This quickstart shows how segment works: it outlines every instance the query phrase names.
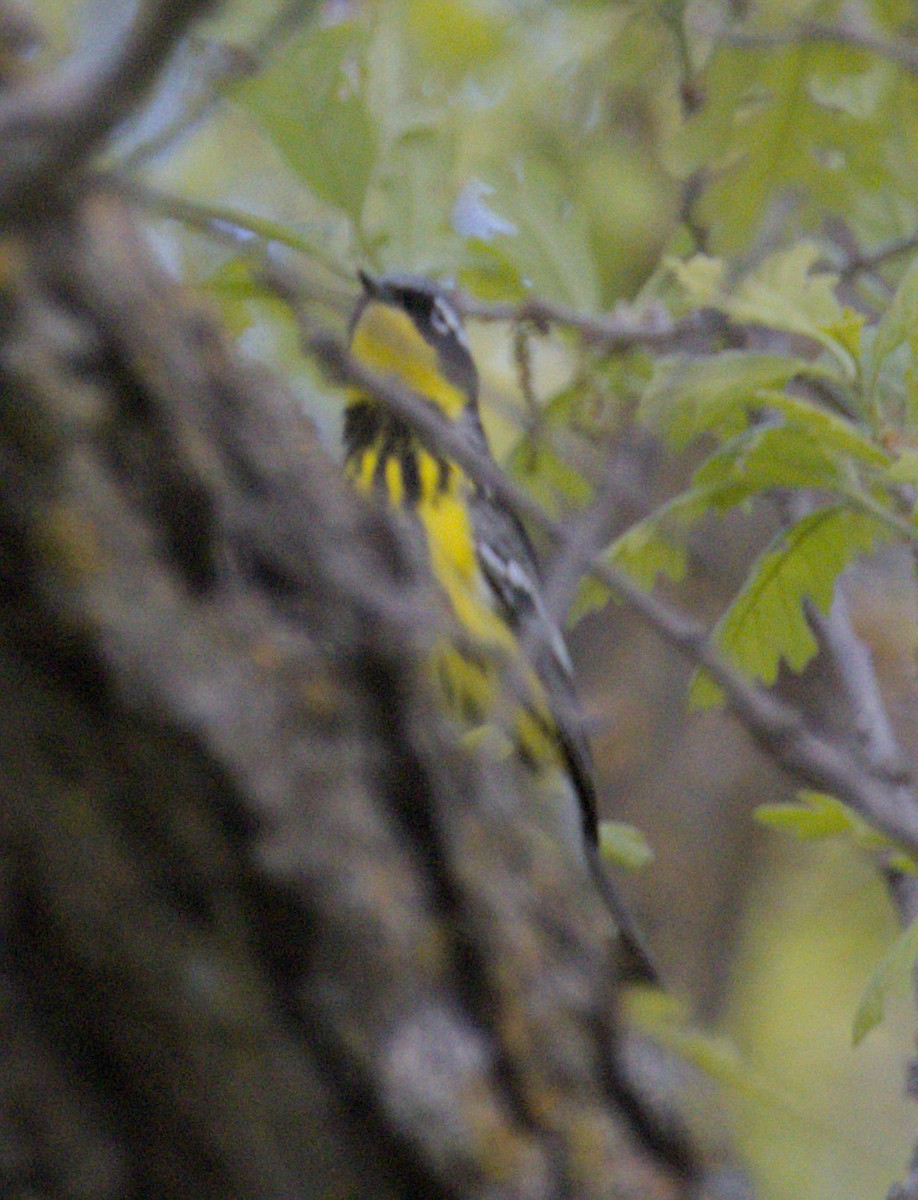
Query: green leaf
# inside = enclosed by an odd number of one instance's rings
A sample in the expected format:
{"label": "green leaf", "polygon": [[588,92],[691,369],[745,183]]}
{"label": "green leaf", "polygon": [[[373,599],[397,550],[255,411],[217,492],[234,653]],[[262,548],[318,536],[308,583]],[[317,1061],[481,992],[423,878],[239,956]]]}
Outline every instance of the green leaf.
{"label": "green leaf", "polygon": [[612,594],[611,589],[605,584],[591,575],[587,575],[579,583],[577,594],[568,611],[566,622],[568,627],[572,628],[585,616],[593,612],[602,611],[610,601]]}
{"label": "green leaf", "polygon": [[267,70],[239,88],[236,94],[265,130],[293,169],[321,199],[344,211],[356,224],[359,220],[376,156],[377,140],[376,129],[363,100],[357,80],[367,41],[365,34],[354,25],[345,22],[326,28],[312,28],[286,44]]}
{"label": "green leaf", "polygon": [[742,432],[712,454],[694,473],[693,486],[709,495],[711,504],[722,509],[734,506],[770,488],[817,488],[833,489],[847,495],[853,479],[854,464],[885,467],[889,456],[848,422],[811,405],[782,395],[763,393],[762,400],[770,409],[785,414],[787,419],[767,418],[754,428]]}
{"label": "green leaf", "polygon": [[660,989],[630,989],[624,1000],[626,1014],[629,1024],[635,1024],[648,1036],[720,1083],[746,1090],[751,1071],[740,1050],[732,1040],[724,1035],[711,1033],[693,1024],[685,1001]]}
{"label": "green leaf", "polygon": [[712,433],[722,439],[733,435],[749,423],[748,409],[757,404],[761,389],[780,389],[800,374],[823,373],[804,359],[726,350],[719,355],[698,359],[683,354],[659,359],[638,408],[639,419],[663,435],[675,450],[680,450],[704,433]]}
{"label": "green leaf", "polygon": [[[643,589],[650,590],[661,573],[676,582],[683,578],[687,567],[687,553],[683,544],[689,530],[711,507],[710,496],[700,489],[693,489],[677,496],[631,527],[611,543],[602,556],[602,561],[629,574]],[[573,625],[589,612],[604,609],[611,596],[610,588],[589,575],[581,583],[577,598],[570,610],[569,623]]]}
{"label": "green leaf", "polygon": [[913,486],[918,484],[918,450],[912,449],[906,449],[899,452],[895,459],[886,472],[886,478],[893,483],[905,483]]}
{"label": "green leaf", "polygon": [[843,834],[850,834],[858,844],[869,848],[889,844],[889,839],[876,831],[853,810],[833,796],[804,789],[798,793],[798,803],[781,803],[762,805],[755,810],[755,819],[768,827],[790,833],[802,840],[815,840]]}
{"label": "green leaf", "polygon": [[501,243],[486,243],[476,239],[468,239],[465,248],[465,264],[460,267],[459,280],[463,286],[481,300],[521,301],[526,297],[526,291],[518,267],[511,254],[506,253]]}
{"label": "green leaf", "polygon": [[675,497],[635,524],[612,542],[602,558],[611,565],[626,571],[643,587],[649,591],[660,573],[678,582],[684,575],[687,563],[684,541],[689,531],[711,508],[711,496],[703,489],[691,489]]}
{"label": "green leaf", "polygon": [[661,574],[677,582],[684,577],[687,565],[687,557],[685,549],[664,537],[655,513],[633,526],[618,538],[610,547],[607,557],[610,562],[628,573],[644,590],[649,590]]}
{"label": "green leaf", "polygon": [[891,854],[888,860],[888,869],[912,876],[918,877],[918,861],[912,856],[904,852],[897,851]]}
{"label": "green leaf", "polygon": [[834,797],[817,793],[800,793],[801,803],[780,803],[760,805],[754,811],[754,817],[760,823],[770,828],[788,832],[802,840],[818,839],[836,835],[851,829],[849,809]]}
{"label": "green leaf", "polygon": [[572,193],[572,180],[542,157],[533,154],[510,165],[500,162],[482,173],[482,181],[488,185],[488,202],[513,231],[500,235],[513,246],[513,253],[521,274],[530,281],[536,294],[550,299],[563,301],[585,311],[595,310],[599,302],[600,290],[595,257],[590,244],[588,218],[578,207],[576,194]]}
{"label": "green leaf", "polygon": [[903,989],[910,984],[918,952],[918,921],[913,921],[899,937],[877,966],[866,986],[857,1007],[853,1021],[852,1034],[853,1045],[858,1045],[864,1038],[882,1019],[886,997],[895,990]]}
{"label": "green leaf", "polygon": [[804,435],[819,443],[822,450],[856,460],[866,465],[886,467],[891,457],[875,440],[849,419],[794,396],[781,393],[763,390],[760,397],[769,407],[781,413],[788,421],[798,427]]}
{"label": "green leaf", "polygon": [[368,234],[379,244],[381,261],[388,269],[413,271],[424,274],[438,274],[451,259],[451,250],[455,250],[456,240],[449,227],[450,196],[442,181],[449,176],[454,148],[443,131],[419,125],[397,136],[386,152],[378,188],[374,187],[365,217]]}
{"label": "green leaf", "polygon": [[877,374],[885,359],[912,336],[918,328],[918,257],[916,257],[905,272],[889,305],[878,324],[871,351],[871,383],[875,382]]}
{"label": "green leaf", "polygon": [[824,107],[864,121],[869,120],[876,113],[879,101],[885,88],[885,70],[880,64],[869,70],[833,77],[815,74],[811,76],[808,90],[812,98]]}
{"label": "green leaf", "polygon": [[637,1028],[645,1037],[695,1067],[720,1085],[729,1088],[738,1094],[774,1107],[785,1115],[789,1113],[804,1122],[808,1119],[807,1112],[750,1062],[733,1040],[724,1035],[710,1032],[693,1023],[690,1011],[684,1001],[659,988],[631,987],[622,996],[623,1011],[628,1026]]}
{"label": "green leaf", "polygon": [[863,318],[852,310],[843,308],[834,293],[840,278],[834,272],[814,271],[822,252],[813,242],[801,241],[766,258],[734,287],[730,288],[725,262],[705,255],[697,255],[683,263],[669,261],[669,268],[687,296],[697,306],[714,308],[740,323],[758,325],[808,338],[822,345],[832,353],[844,379],[850,381],[856,377],[855,356],[858,352]]}
{"label": "green leaf", "polygon": [[737,436],[716,452],[697,470],[693,478],[694,487],[707,489],[716,495],[718,506],[722,508],[733,507],[770,488],[793,488],[832,487],[838,483],[840,466],[837,456],[827,453],[802,430],[786,423],[772,420]]}
{"label": "green leaf", "polygon": [[234,337],[239,337],[254,323],[253,308],[256,303],[261,304],[272,320],[281,323],[290,321],[289,306],[280,301],[261,284],[253,274],[251,261],[243,257],[234,257],[226,261],[207,281],[207,289],[221,306],[223,323]]}
{"label": "green leaf", "polygon": [[784,196],[794,197],[793,226],[816,227],[829,211],[849,217],[879,179],[889,179],[891,143],[902,123],[901,104],[894,106],[895,73],[866,62],[856,50],[836,45],[816,46],[794,42],[767,50],[722,46],[713,53],[701,77],[706,102],[674,138],[670,149],[672,165],[684,179],[699,168],[710,172],[710,180],[694,210],[717,252],[736,253],[762,234],[762,223]]}
{"label": "green leaf", "polygon": [[446,5],[430,4],[428,0],[410,0],[406,7],[407,23],[412,39],[412,49],[419,53],[427,65],[457,77],[472,68],[479,68],[499,53],[503,46],[506,20],[499,6],[485,6],[464,0],[454,0]]}
{"label": "green leaf", "polygon": [[600,821],[599,826],[599,852],[602,859],[614,866],[632,870],[641,869],[654,860],[654,852],[641,831],[636,827],[627,823],[612,821]]}
{"label": "green leaf", "polygon": [[852,809],[832,795],[803,789],[797,795],[798,802],[760,805],[754,812],[755,819],[770,828],[789,833],[801,840],[818,840],[840,835],[848,837],[857,847],[869,851],[884,849],[887,853],[887,869],[914,876],[918,875],[918,862],[906,852],[898,848],[892,840],[877,830]]}
{"label": "green leaf", "polygon": [[835,325],[844,323],[845,314],[834,292],[839,276],[829,272],[812,273],[822,251],[813,242],[802,241],[767,258],[749,275],[744,278],[733,295],[726,298],[724,307],[734,319],[812,338],[834,350],[836,342],[824,332]]}
{"label": "green leaf", "polygon": [[664,259],[664,264],[674,277],[679,286],[694,307],[719,307],[724,294],[725,285],[727,278],[727,262],[722,258],[718,258],[702,253],[698,253],[685,260],[670,258]]}
{"label": "green leaf", "polygon": [[[717,625],[713,637],[728,659],[744,674],[772,685],[782,660],[795,672],[800,672],[817,652],[817,643],[808,624],[803,605],[807,598],[827,613],[839,574],[858,554],[869,552],[880,539],[892,536],[873,516],[838,505],[818,509],[781,534],[758,560],[746,584]],[[699,707],[709,707],[722,701],[721,692],[706,673],[697,673],[690,691],[690,702]]]}
{"label": "green leaf", "polygon": [[583,507],[592,499],[593,489],[584,476],[557,454],[544,437],[535,443],[527,437],[519,442],[507,459],[506,468],[510,475],[524,483],[528,491],[553,515]]}

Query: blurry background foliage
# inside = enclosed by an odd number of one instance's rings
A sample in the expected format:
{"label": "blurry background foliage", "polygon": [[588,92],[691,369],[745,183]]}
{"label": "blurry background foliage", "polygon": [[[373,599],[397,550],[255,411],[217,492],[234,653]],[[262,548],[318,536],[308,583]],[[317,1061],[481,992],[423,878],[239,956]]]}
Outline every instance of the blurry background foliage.
{"label": "blurry background foliage", "polygon": [[[915,754],[915,601],[908,557],[916,536],[909,491],[918,481],[918,272],[913,241],[866,271],[858,256],[918,232],[918,17],[912,0],[636,0],[630,3],[547,3],[540,0],[329,0],[263,46],[273,13],[266,3],[237,0],[189,41],[145,114],[109,155],[160,192],[194,202],[200,218],[235,236],[236,246],[180,222],[151,219],[151,234],[173,272],[205,290],[243,346],[292,378],[334,452],[342,402],[301,353],[290,317],[255,284],[245,256],[246,237],[271,240],[271,254],[294,261],[316,294],[316,318],[342,330],[357,267],[430,273],[485,301],[536,297],[592,315],[616,310],[666,318],[713,308],[748,332],[717,357],[604,351],[559,326],[548,332],[472,320],[470,331],[483,375],[483,412],[499,460],[561,518],[593,501],[611,471],[632,497],[610,521],[610,556],[649,586],[656,580],[712,625],[733,661],[831,722],[804,600],[826,607],[842,570],[856,627],[874,651],[893,721],[909,754]],[[756,806],[792,800],[788,785],[717,710],[687,712],[691,670],[594,584],[580,593],[574,640],[609,815],[631,819],[646,832],[657,857],[634,881],[634,894],[675,989],[737,1049],[720,1061],[710,1045],[693,1053],[721,1083],[720,1098],[762,1198],[878,1197],[904,1171],[915,1120],[900,1092],[913,1019],[907,1001],[880,989],[884,1020],[854,1049],[851,1024],[870,975],[897,931],[865,837],[824,801],[750,820]],[[32,0],[49,37],[43,55],[94,54],[126,4]],[[856,40],[807,37],[802,21],[857,31]],[[716,705],[717,693],[701,678],[690,685],[695,701]]]}

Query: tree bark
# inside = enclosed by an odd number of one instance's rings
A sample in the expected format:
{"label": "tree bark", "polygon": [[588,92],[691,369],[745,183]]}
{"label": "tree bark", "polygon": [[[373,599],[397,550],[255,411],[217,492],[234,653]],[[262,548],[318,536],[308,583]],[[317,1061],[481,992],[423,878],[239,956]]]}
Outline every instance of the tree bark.
{"label": "tree bark", "polygon": [[238,358],[208,314],[155,266],[123,203],[93,182],[78,154],[67,153],[40,207],[1,187],[0,302],[0,1024],[0,1194],[7,1197],[291,1200],[298,1197],[673,1197],[687,1194],[691,1165],[677,1144],[657,1136],[618,1068],[614,974],[607,917],[588,880],[537,827],[521,778],[483,765],[454,745],[429,692],[425,661],[442,617],[436,595],[396,527],[347,489],[282,383]]}

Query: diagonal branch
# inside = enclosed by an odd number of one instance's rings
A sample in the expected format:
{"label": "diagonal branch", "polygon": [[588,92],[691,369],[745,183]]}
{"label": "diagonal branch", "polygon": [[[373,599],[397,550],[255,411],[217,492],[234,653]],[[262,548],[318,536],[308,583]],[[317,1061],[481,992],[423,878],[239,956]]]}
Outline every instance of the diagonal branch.
{"label": "diagonal branch", "polygon": [[842,280],[849,280],[862,273],[871,273],[892,259],[913,253],[918,247],[918,234],[910,234],[890,241],[870,251],[854,250],[837,264],[837,269]]}
{"label": "diagonal branch", "polygon": [[857,735],[867,761],[876,773],[891,779],[902,779],[907,771],[906,760],[892,729],[882,696],[870,652],[853,628],[844,594],[839,591],[827,616],[814,607],[809,616],[825,648],[829,651],[841,679],[844,691],[854,716]]}
{"label": "diagonal branch", "polygon": [[222,98],[228,85],[242,77],[248,78],[264,68],[265,62],[279,45],[298,31],[313,14],[317,0],[286,0],[251,44],[243,47],[223,46],[216,58],[198,64],[193,93],[182,107],[182,111],[148,140],[142,141],[120,158],[120,170],[125,171],[135,170],[171,150],[205,121]]}
{"label": "diagonal branch", "polygon": [[[830,655],[840,678],[855,723],[855,727],[865,762],[872,773],[893,783],[908,780],[908,763],[891,724],[881,692],[871,653],[853,627],[844,593],[840,590],[836,595],[829,613],[825,615],[813,606],[809,616],[823,647]],[[918,880],[889,868],[886,873],[891,896],[903,927],[918,917]]]}

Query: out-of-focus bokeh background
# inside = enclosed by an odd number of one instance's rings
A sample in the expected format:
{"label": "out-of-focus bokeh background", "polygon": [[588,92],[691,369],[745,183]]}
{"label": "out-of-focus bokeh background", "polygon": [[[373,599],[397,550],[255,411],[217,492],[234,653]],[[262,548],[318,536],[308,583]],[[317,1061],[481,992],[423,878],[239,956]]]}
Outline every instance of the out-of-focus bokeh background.
{"label": "out-of-focus bokeh background", "polygon": [[[255,292],[238,262],[246,233],[272,238],[277,258],[289,257],[314,284],[317,318],[342,329],[357,267],[421,271],[455,282],[481,301],[545,300],[593,317],[622,303],[680,308],[668,262],[705,252],[736,278],[772,253],[814,238],[826,266],[840,268],[836,294],[870,323],[882,312],[910,254],[891,255],[873,271],[850,270],[859,255],[915,236],[918,225],[918,22],[912,0],[725,0],[547,3],[542,0],[334,0],[300,7],[306,19],[276,22],[264,0],[236,0],[187,44],[147,113],[112,154],[162,197],[194,202],[210,233],[150,212],[150,235],[174,272],[207,293],[245,349],[289,374],[335,453],[341,400],[302,356],[288,316]],[[917,1121],[903,1090],[915,1019],[909,995],[890,998],[883,1022],[855,1049],[850,1032],[858,998],[896,931],[894,914],[872,858],[844,839],[799,843],[753,821],[755,806],[793,798],[795,788],[722,711],[690,712],[686,699],[692,669],[628,610],[613,602],[581,619],[570,635],[590,720],[606,815],[637,824],[655,850],[655,861],[625,881],[668,978],[698,1024],[732,1040],[734,1067],[718,1071],[700,1111],[725,1112],[760,1200],[848,1200],[881,1196],[904,1171]],[[484,415],[497,457],[562,519],[578,512],[614,473],[624,496],[609,521],[617,533],[679,491],[710,445],[675,454],[634,417],[653,365],[647,351],[609,354],[568,333],[471,320],[469,329],[482,370]],[[914,586],[906,550],[893,545],[853,569],[844,584],[856,628],[873,650],[893,725],[913,761],[916,749]],[[712,626],[781,522],[780,506],[767,500],[705,521],[688,536],[689,573],[665,592]],[[40,55],[96,54],[130,6],[110,0],[32,0],[30,8],[49,38]],[[783,673],[778,686],[820,723],[844,721],[825,699],[838,692],[828,667],[817,659],[802,677]],[[238,244],[212,237],[221,220]]]}

